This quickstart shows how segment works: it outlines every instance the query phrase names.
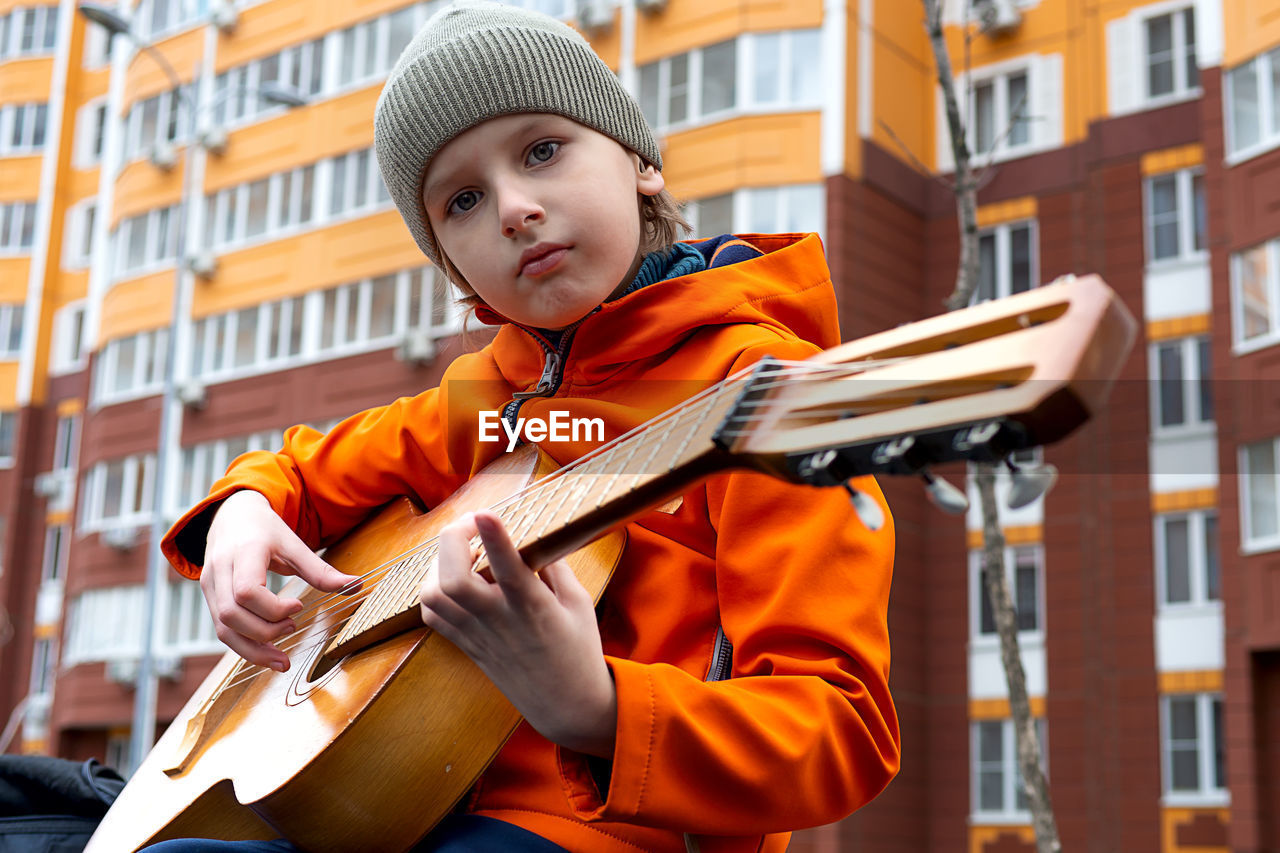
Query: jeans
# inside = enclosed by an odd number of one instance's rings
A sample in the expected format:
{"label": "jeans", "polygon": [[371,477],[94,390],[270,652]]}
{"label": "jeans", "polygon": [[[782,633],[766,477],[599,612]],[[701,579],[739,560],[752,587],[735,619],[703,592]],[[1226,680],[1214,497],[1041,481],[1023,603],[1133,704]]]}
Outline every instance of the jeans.
{"label": "jeans", "polygon": [[[413,849],[412,853],[568,853],[565,849],[525,829],[497,819],[473,815],[449,815],[421,842]],[[262,841],[223,841],[199,839],[175,839],[147,847],[140,853],[298,853],[298,849],[286,840]],[[379,853],[374,846],[369,853]]]}

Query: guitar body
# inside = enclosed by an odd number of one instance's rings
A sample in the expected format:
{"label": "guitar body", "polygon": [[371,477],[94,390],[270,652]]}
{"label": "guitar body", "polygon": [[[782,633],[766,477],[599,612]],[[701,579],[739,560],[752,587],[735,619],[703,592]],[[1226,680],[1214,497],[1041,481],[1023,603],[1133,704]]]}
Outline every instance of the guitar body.
{"label": "guitar body", "polygon": [[[267,839],[283,836],[307,851],[403,851],[415,844],[464,795],[518,725],[522,717],[470,660],[447,640],[423,627],[403,632],[329,666],[320,662],[321,652],[355,606],[338,597],[319,608],[320,617],[301,631],[286,674],[250,666],[232,652],[223,658],[156,745],[104,819],[86,849],[91,853],[118,853],[170,838]],[[495,505],[553,467],[527,447],[496,461],[430,513],[421,514],[405,499],[388,506],[326,551],[325,558],[343,572],[362,575],[433,538],[446,523],[468,511]],[[597,601],[620,558],[623,536],[619,531],[595,542],[567,559]],[[305,606],[329,597],[298,582]]]}

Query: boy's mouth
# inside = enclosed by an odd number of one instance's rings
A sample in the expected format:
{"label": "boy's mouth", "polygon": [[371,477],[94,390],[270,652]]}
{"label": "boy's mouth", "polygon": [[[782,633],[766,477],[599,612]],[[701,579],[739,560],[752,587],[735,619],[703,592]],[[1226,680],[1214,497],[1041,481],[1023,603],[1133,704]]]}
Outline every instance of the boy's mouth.
{"label": "boy's mouth", "polygon": [[559,264],[571,246],[561,244],[545,243],[540,243],[524,251],[519,260],[519,268],[517,274],[531,277],[535,277],[549,271]]}

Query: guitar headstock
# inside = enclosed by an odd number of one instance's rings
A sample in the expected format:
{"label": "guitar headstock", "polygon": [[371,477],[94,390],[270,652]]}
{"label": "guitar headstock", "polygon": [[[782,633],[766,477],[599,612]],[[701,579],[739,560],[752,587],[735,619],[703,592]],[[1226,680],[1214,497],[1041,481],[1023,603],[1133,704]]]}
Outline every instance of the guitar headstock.
{"label": "guitar headstock", "polygon": [[834,485],[856,475],[872,473],[913,474],[932,464],[956,460],[1000,460],[1012,452],[1061,440],[1102,408],[1136,334],[1136,321],[1101,278],[1091,276],[1058,281],[1022,294],[916,322],[832,348],[802,363],[761,363],[715,439],[724,450],[784,476],[820,485]]}

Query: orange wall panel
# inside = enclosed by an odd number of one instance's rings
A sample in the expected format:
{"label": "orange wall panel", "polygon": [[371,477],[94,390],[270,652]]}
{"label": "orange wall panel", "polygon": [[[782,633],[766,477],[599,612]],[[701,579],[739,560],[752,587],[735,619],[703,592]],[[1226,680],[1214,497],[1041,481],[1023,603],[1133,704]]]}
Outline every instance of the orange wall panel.
{"label": "orange wall panel", "polygon": [[[619,24],[621,17],[621,11],[615,10],[613,24],[595,33],[588,33],[575,26],[576,22],[568,22],[570,26],[579,31],[590,43],[593,49],[611,69],[618,70],[621,56],[621,28]],[[644,13],[637,13],[638,18]]]}
{"label": "orange wall panel", "polygon": [[18,408],[16,391],[19,377],[20,362],[16,360],[10,361],[0,361],[0,410],[12,410]]}
{"label": "orange wall panel", "polygon": [[1035,849],[1035,835],[1033,827],[1029,825],[970,825],[969,830],[969,853],[986,853],[986,847],[990,844],[1001,844],[1002,838],[1009,837],[1022,842],[1031,849]]}
{"label": "orange wall panel", "polygon": [[6,104],[42,102],[48,102],[54,61],[51,57],[36,57],[34,58],[17,59],[0,63],[0,103]]}
{"label": "orange wall panel", "polygon": [[172,298],[176,281],[176,272],[172,267],[146,275],[123,281],[113,286],[106,294],[103,299],[98,341],[92,345],[94,349],[100,348],[103,342],[138,332],[168,326],[171,318]]}
{"label": "orange wall panel", "polygon": [[636,17],[636,37],[635,62],[639,65],[731,38],[742,32],[813,28],[820,27],[822,20],[822,0],[701,0],[697,2],[671,3],[660,15],[648,16],[639,12]]}
{"label": "orange wall panel", "polygon": [[1280,6],[1273,0],[1229,0],[1223,3],[1224,29],[1224,67],[1230,68],[1270,49],[1280,46]]}
{"label": "orange wall panel", "polygon": [[356,149],[370,147],[373,142],[373,114],[380,87],[371,86],[337,98],[289,111],[270,120],[257,123],[230,134],[226,157],[209,157],[206,169],[205,192],[210,193],[223,188]]}
{"label": "orange wall panel", "polygon": [[741,117],[669,136],[663,154],[667,186],[678,199],[694,199],[726,192],[738,187],[818,182],[822,179],[820,155],[821,117],[818,111]]}
{"label": "orange wall panel", "polygon": [[0,157],[0,202],[11,201],[35,201],[39,194],[41,154],[26,156]]}
{"label": "orange wall panel", "polygon": [[180,151],[176,166],[167,172],[154,166],[145,158],[132,161],[121,170],[117,179],[115,191],[115,208],[112,212],[111,224],[113,228],[123,219],[143,212],[177,203],[181,198],[185,154]]}
{"label": "orange wall panel", "polygon": [[[895,0],[878,0],[874,3],[872,26],[872,116],[871,140],[898,159],[907,160],[903,147],[923,163],[933,163],[934,115],[934,73],[933,58],[917,4],[901,4]],[[857,37],[856,8],[850,8],[851,40]]]}
{"label": "orange wall panel", "polygon": [[84,298],[88,295],[89,270],[87,269],[61,270],[57,275],[55,287],[52,292],[46,294],[46,303],[55,311],[70,303]]}
{"label": "orange wall panel", "polygon": [[0,304],[25,302],[27,291],[27,285],[30,272],[30,256],[13,256],[11,257],[0,257]]}
{"label": "orange wall panel", "polygon": [[[181,81],[185,83],[195,79],[198,68],[202,62],[204,39],[203,27],[196,27],[157,42],[155,48],[166,58]],[[170,89],[172,85],[162,67],[153,55],[146,52],[138,52],[130,63],[125,82],[125,112],[133,102],[147,98]]]}
{"label": "orange wall panel", "polygon": [[193,297],[193,316],[198,318],[266,301],[428,263],[413,242],[398,213],[393,210],[220,256],[215,277],[208,283],[198,282]]}
{"label": "orange wall panel", "polygon": [[59,188],[68,204],[74,204],[89,197],[96,195],[99,187],[100,171],[98,166],[88,169],[65,169],[58,179]]}

